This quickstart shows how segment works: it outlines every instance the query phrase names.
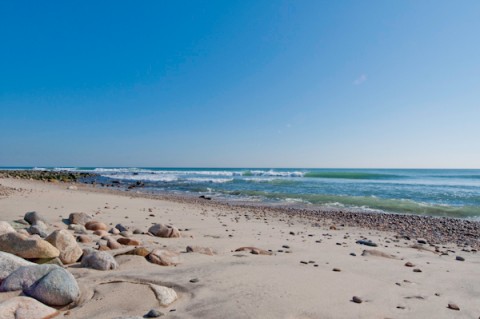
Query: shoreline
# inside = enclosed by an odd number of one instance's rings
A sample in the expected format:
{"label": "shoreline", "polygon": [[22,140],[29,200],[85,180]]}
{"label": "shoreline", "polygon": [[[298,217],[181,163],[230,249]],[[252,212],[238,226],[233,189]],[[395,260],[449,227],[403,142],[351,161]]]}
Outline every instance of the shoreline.
{"label": "shoreline", "polygon": [[[370,230],[375,230],[395,233],[400,238],[426,238],[430,244],[437,245],[453,243],[468,250],[476,251],[480,249],[480,221],[468,219],[400,213],[376,212],[345,208],[334,208],[328,209],[300,204],[253,202],[229,200],[203,199],[196,195],[181,194],[153,193],[143,192],[137,189],[130,190],[122,189],[114,186],[110,187],[75,181],[63,182],[61,178],[63,173],[70,174],[70,172],[53,172],[59,174],[61,180],[55,179],[54,183],[58,183],[76,187],[80,190],[138,198],[162,200],[211,207],[231,209],[250,209],[273,215],[283,214],[300,218],[306,223],[327,225],[327,223]],[[53,181],[36,181],[42,183]],[[83,173],[79,178],[84,177]]]}

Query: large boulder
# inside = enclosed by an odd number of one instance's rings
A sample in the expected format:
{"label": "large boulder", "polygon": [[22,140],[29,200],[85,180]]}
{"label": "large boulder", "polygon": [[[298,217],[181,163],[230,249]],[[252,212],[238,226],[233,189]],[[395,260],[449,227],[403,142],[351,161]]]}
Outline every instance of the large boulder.
{"label": "large boulder", "polygon": [[35,265],[34,264],[22,258],[16,256],[12,254],[4,252],[0,252],[0,282],[10,275],[13,272],[22,266],[33,265]]}
{"label": "large boulder", "polygon": [[0,286],[0,292],[15,291],[20,290],[24,290],[31,286],[51,271],[59,267],[59,266],[51,264],[45,264],[41,265],[33,264],[20,267],[3,280]]}
{"label": "large boulder", "polygon": [[112,255],[106,252],[102,251],[96,251],[92,249],[84,249],[84,253],[81,262],[81,267],[91,268],[99,270],[110,270],[117,269],[119,265],[118,264],[115,259]]}
{"label": "large boulder", "polygon": [[17,233],[8,233],[0,236],[0,251],[2,251],[17,255],[17,256],[28,259],[45,259],[58,257],[60,254],[59,250],[53,246],[48,242],[44,240],[35,238],[30,238],[24,235]]}
{"label": "large boulder", "polygon": [[75,224],[84,225],[88,222],[92,220],[92,217],[89,215],[83,212],[74,212],[76,213],[71,213],[69,216],[69,220],[70,224]]}
{"label": "large boulder", "polygon": [[180,263],[179,254],[165,249],[154,249],[147,257],[150,262],[163,266],[169,266],[176,265]]}
{"label": "large boulder", "polygon": [[55,317],[59,312],[55,309],[47,306],[36,300],[32,298],[21,296],[17,296],[0,303],[0,319],[42,319],[51,318]]}
{"label": "large boulder", "polygon": [[8,233],[15,232],[15,230],[8,222],[4,221],[0,221],[0,235],[6,234]]}
{"label": "large boulder", "polygon": [[149,232],[155,236],[159,237],[168,238],[177,238],[181,236],[179,230],[175,227],[168,225],[159,224],[155,224],[149,228],[148,232]]}
{"label": "large boulder", "polygon": [[0,285],[0,292],[22,290],[23,293],[36,299],[47,305],[56,306],[63,306],[71,303],[77,300],[80,294],[80,290],[74,277],[68,271],[57,265],[50,264],[48,265],[33,265],[20,267],[9,275]]}
{"label": "large boulder", "polygon": [[40,221],[46,223],[47,223],[46,219],[43,218],[40,214],[35,211],[31,211],[33,212],[27,212],[24,217],[24,220],[28,222],[31,225],[37,224]]}
{"label": "large boulder", "polygon": [[56,230],[49,235],[45,240],[47,241],[55,247],[60,251],[59,257],[63,264],[68,264],[75,263],[82,256],[83,252],[73,236],[69,231],[65,230]]}
{"label": "large boulder", "polygon": [[62,306],[67,305],[77,300],[80,295],[80,290],[76,281],[72,274],[60,267],[51,271],[23,292],[45,304],[52,306]]}

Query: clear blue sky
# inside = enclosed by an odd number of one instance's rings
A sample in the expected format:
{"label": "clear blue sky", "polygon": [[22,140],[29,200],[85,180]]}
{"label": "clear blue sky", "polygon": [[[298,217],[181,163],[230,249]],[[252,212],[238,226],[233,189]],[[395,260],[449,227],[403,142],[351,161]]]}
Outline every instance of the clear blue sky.
{"label": "clear blue sky", "polygon": [[0,166],[134,166],[264,167],[437,167],[480,168],[480,1],[240,1],[1,1],[0,9]]}

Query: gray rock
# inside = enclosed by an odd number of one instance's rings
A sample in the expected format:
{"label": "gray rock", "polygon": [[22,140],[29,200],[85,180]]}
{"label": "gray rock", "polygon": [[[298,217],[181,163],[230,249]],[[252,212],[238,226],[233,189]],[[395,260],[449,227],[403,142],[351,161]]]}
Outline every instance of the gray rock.
{"label": "gray rock", "polygon": [[34,298],[45,304],[53,306],[64,306],[78,299],[80,292],[78,285],[73,275],[61,267],[51,264],[39,265],[22,266],[13,272],[1,282],[0,289],[1,292],[21,290],[25,294]]}
{"label": "gray rock", "polygon": [[27,230],[29,234],[34,235],[38,235],[43,238],[47,237],[49,232],[48,227],[44,222],[40,221],[39,221],[34,224],[31,225]]}
{"label": "gray rock", "polygon": [[96,251],[92,249],[84,249],[84,253],[83,257],[81,261],[81,267],[91,268],[99,270],[110,270],[117,269],[119,265],[118,264],[115,259],[112,255],[106,252],[102,251]]}
{"label": "gray rock", "polygon": [[58,267],[47,274],[34,284],[26,289],[24,293],[50,306],[65,306],[77,300],[80,294],[80,290],[76,281],[72,274],[62,268]]}
{"label": "gray rock", "polygon": [[130,228],[123,226],[125,225],[119,224],[118,224],[114,227],[117,229],[121,232],[126,231],[130,230],[128,229]]}
{"label": "gray rock", "polygon": [[69,216],[69,220],[70,224],[72,224],[85,225],[85,224],[93,219],[91,216],[83,212],[74,212],[76,213],[71,213]]}
{"label": "gray rock", "polygon": [[28,222],[31,226],[32,225],[36,224],[41,221],[42,222],[47,223],[47,222],[40,214],[35,211],[31,211],[33,212],[27,212],[24,217],[24,220]]}
{"label": "gray rock", "polygon": [[3,280],[0,286],[0,292],[14,291],[21,290],[25,290],[43,277],[51,271],[60,267],[56,265],[47,264],[39,265],[33,264],[29,265],[20,267]]}
{"label": "gray rock", "polygon": [[88,233],[84,225],[74,224],[70,224],[68,227],[69,230],[73,230],[75,234],[84,234],[82,235],[88,234]]}
{"label": "gray rock", "polygon": [[34,264],[28,261],[9,253],[3,252],[0,251],[0,282],[10,275],[13,272],[19,268],[23,266],[34,265]]}

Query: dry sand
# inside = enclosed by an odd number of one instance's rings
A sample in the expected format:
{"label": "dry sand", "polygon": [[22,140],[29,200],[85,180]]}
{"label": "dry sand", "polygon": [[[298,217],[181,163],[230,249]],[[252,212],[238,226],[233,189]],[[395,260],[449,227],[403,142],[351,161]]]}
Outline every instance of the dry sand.
{"label": "dry sand", "polygon": [[[397,318],[480,318],[480,256],[474,251],[463,251],[453,244],[441,245],[441,251],[448,251],[448,255],[437,254],[430,245],[423,245],[422,249],[410,248],[415,241],[396,238],[395,234],[365,229],[344,227],[327,223],[314,225],[308,220],[279,213],[267,213],[251,208],[228,207],[205,203],[199,206],[193,203],[145,198],[104,192],[79,184],[77,190],[67,190],[68,184],[58,184],[12,179],[0,179],[0,184],[8,188],[0,189],[0,220],[11,221],[22,218],[27,211],[36,211],[45,216],[54,227],[68,228],[62,221],[72,212],[83,212],[95,215],[95,219],[114,226],[118,223],[145,231],[154,223],[172,224],[182,230],[182,237],[165,239],[140,234],[134,236],[149,247],[165,247],[180,253],[181,265],[165,267],[153,264],[138,256],[124,255],[115,257],[121,266],[117,270],[103,271],[81,268],[76,264],[68,266],[83,290],[80,305],[68,310],[64,308],[58,318],[113,318],[121,316],[143,316],[152,308],[161,308],[148,284],[153,283],[171,287],[177,291],[179,299],[171,305],[162,309],[167,318]],[[217,253],[212,256],[196,253],[184,253],[187,245],[211,247]],[[273,251],[272,255],[258,255],[234,250],[245,245]],[[378,247],[359,245],[355,241],[367,238],[376,243]],[[363,250],[377,250],[384,255],[362,255]],[[449,302],[459,306],[459,311],[447,309]],[[359,296],[363,302],[359,304],[352,301],[353,296]],[[0,301],[13,295],[0,293]],[[405,267],[406,262],[412,262],[416,267]],[[457,261],[456,256],[463,256],[466,261]],[[195,277],[199,282],[190,282]]]}

